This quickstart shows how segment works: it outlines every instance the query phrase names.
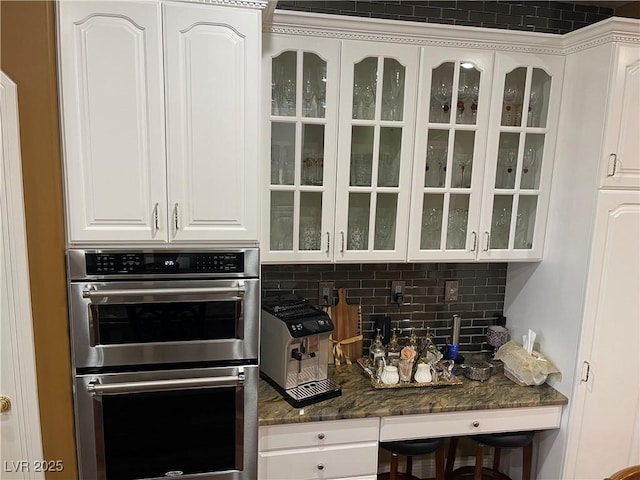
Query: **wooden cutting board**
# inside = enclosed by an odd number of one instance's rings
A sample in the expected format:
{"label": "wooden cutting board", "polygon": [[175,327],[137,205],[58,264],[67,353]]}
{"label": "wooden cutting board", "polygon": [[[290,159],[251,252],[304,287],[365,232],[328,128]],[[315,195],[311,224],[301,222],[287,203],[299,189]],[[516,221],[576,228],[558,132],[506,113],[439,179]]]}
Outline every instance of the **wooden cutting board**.
{"label": "wooden cutting board", "polygon": [[[334,324],[333,340],[339,341],[350,338],[362,334],[362,321],[360,305],[351,305],[346,302],[347,290],[341,287],[338,291],[338,303],[334,306],[330,308],[330,316]],[[363,342],[360,340],[343,347],[344,352],[348,355],[350,360],[354,362],[363,356]]]}

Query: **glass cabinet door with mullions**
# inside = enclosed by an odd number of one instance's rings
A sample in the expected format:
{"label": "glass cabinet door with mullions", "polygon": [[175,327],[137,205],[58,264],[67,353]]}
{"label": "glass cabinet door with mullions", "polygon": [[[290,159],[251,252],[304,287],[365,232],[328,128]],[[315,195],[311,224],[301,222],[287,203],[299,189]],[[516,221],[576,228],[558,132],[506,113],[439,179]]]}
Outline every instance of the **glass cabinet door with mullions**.
{"label": "glass cabinet door with mullions", "polygon": [[478,244],[478,229],[482,196],[483,179],[493,59],[492,54],[479,52],[466,56],[456,50],[424,48],[422,52],[422,83],[419,88],[418,111],[416,131],[416,149],[414,158],[411,219],[409,226],[409,261],[476,259]]}
{"label": "glass cabinet door with mullions", "polygon": [[263,74],[272,80],[263,93],[265,101],[264,109],[268,112],[265,139],[270,144],[264,151],[269,152],[267,198],[263,198],[263,234],[261,255],[263,261],[326,261],[331,259],[332,251],[336,156],[335,151],[337,127],[339,58],[340,41],[281,37],[273,34],[265,44],[263,59]]}
{"label": "glass cabinet door with mullions", "polygon": [[407,225],[409,213],[411,162],[412,155],[418,67],[418,48],[413,46],[376,44],[345,41],[343,45],[340,93],[340,129],[338,141],[338,164],[337,179],[334,260],[339,261],[379,261],[402,260],[406,259]]}
{"label": "glass cabinet door with mullions", "polygon": [[541,259],[548,206],[559,105],[560,88],[562,83],[563,67],[561,60],[554,57],[531,57],[530,64],[522,63],[524,55],[516,57],[497,56],[492,106],[494,115],[489,136],[488,160],[491,166],[485,178],[485,192],[482,223],[481,258],[489,259],[530,260]]}

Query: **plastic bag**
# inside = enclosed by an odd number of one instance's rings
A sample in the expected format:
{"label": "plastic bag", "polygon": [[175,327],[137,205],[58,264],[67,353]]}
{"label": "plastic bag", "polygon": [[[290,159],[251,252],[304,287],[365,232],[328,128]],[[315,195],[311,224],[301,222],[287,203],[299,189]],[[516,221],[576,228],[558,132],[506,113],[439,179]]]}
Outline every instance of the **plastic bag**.
{"label": "plastic bag", "polygon": [[512,341],[509,341],[499,348],[494,357],[497,360],[501,360],[504,365],[504,373],[509,379],[522,386],[541,385],[547,380],[548,375],[560,372],[552,362],[535,351],[530,355],[522,346]]}

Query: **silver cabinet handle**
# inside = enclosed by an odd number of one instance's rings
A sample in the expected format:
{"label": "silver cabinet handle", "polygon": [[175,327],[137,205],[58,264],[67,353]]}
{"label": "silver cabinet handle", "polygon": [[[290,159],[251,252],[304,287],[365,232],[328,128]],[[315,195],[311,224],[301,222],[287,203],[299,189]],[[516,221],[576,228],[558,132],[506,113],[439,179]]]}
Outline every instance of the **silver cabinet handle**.
{"label": "silver cabinet handle", "polygon": [[174,224],[176,232],[178,229],[179,231],[179,204],[177,203],[175,203],[174,210]]}
{"label": "silver cabinet handle", "polygon": [[317,469],[322,471],[323,469],[324,471],[325,465],[322,463],[321,463],[317,465]]}
{"label": "silver cabinet handle", "polygon": [[156,202],[154,207],[153,214],[154,222],[154,226],[156,233],[159,229],[159,203]]}
{"label": "silver cabinet handle", "polygon": [[319,432],[321,433],[318,433],[317,437],[319,438],[317,439],[323,440],[325,438],[325,434],[323,432]]}
{"label": "silver cabinet handle", "polygon": [[138,289],[129,289],[125,290],[121,289],[104,290],[86,289],[82,291],[83,298],[97,298],[114,296],[119,297],[144,296],[152,295],[163,296],[161,295],[204,294],[226,294],[242,297],[245,293],[245,288],[243,284],[236,287],[212,287],[208,288],[204,287],[200,288],[160,288]]}
{"label": "silver cabinet handle", "polygon": [[473,242],[471,250],[471,252],[475,252],[476,251],[477,241],[477,234],[474,230],[472,233],[473,237]]}
{"label": "silver cabinet handle", "polygon": [[236,376],[225,376],[205,378],[193,378],[169,380],[144,381],[140,382],[126,382],[114,384],[101,384],[99,379],[92,380],[87,386],[87,391],[94,394],[127,393],[151,391],[159,391],[174,390],[188,388],[196,388],[212,386],[236,386],[244,383],[244,379],[242,375]]}
{"label": "silver cabinet handle", "polygon": [[475,428],[479,427],[480,424],[479,421],[474,421],[472,424],[473,427]]}
{"label": "silver cabinet handle", "polygon": [[326,234],[327,236],[327,244],[326,253],[328,254],[330,250],[330,234],[327,230]]}
{"label": "silver cabinet handle", "polygon": [[344,233],[345,232],[341,231],[341,248],[340,253],[344,253],[345,249],[345,240]]}
{"label": "silver cabinet handle", "polygon": [[611,153],[609,156],[609,165],[611,165],[611,161],[613,158],[613,167],[611,173],[609,173],[608,172],[607,177],[610,177],[615,176],[616,172],[617,164],[617,156],[615,153]]}
{"label": "silver cabinet handle", "polygon": [[482,250],[485,252],[489,251],[490,243],[490,236],[489,232],[484,232],[486,241],[485,248]]}

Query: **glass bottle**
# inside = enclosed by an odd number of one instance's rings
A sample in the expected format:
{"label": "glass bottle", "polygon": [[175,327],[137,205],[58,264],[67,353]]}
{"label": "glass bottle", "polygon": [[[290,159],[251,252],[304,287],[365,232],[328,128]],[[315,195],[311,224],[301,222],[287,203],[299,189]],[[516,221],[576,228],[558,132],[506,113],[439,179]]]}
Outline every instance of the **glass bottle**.
{"label": "glass bottle", "polygon": [[385,350],[384,346],[382,342],[382,337],[379,329],[378,328],[374,343],[370,346],[370,358],[374,367],[375,371],[379,378],[382,371],[385,365]]}
{"label": "glass bottle", "polygon": [[397,329],[393,329],[392,336],[388,344],[385,349],[386,353],[387,364],[390,365],[397,366],[400,358],[401,347],[398,343],[397,333]]}

